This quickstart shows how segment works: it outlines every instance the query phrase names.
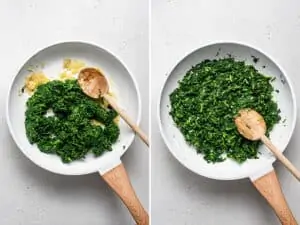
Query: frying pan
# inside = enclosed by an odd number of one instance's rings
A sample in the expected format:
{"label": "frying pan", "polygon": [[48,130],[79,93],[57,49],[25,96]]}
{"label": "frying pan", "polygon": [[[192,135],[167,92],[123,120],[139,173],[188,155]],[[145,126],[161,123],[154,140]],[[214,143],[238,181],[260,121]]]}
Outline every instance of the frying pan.
{"label": "frying pan", "polygon": [[75,161],[69,164],[64,164],[58,156],[46,154],[40,152],[36,145],[31,145],[27,138],[24,124],[25,120],[26,101],[30,97],[26,94],[20,94],[20,91],[24,85],[25,79],[29,74],[28,68],[34,66],[43,66],[43,71],[47,77],[53,78],[57,78],[62,69],[62,61],[67,58],[82,60],[88,66],[100,68],[107,77],[110,82],[111,91],[115,94],[119,105],[127,111],[128,115],[135,119],[138,125],[141,117],[141,100],[136,81],[123,64],[117,58],[107,51],[95,45],[81,42],[66,42],[59,43],[43,49],[30,58],[21,68],[13,80],[10,87],[7,102],[7,122],[12,136],[21,151],[33,162],[37,165],[51,172],[64,175],[81,175],[98,172],[121,199],[130,211],[137,224],[148,224],[148,216],[138,199],[132,187],[124,167],[121,161],[121,157],[129,147],[133,140],[135,135],[126,123],[121,120],[119,124],[120,130],[120,135],[118,140],[112,147],[113,151],[105,152],[101,157],[95,157],[91,154],[81,161]]}
{"label": "frying pan", "polygon": [[182,79],[185,73],[194,65],[206,59],[217,59],[231,56],[238,60],[242,60],[249,64],[254,65],[254,67],[264,74],[275,76],[274,87],[279,90],[279,93],[274,93],[274,97],[278,103],[281,113],[282,118],[287,120],[276,125],[270,134],[270,138],[276,146],[283,151],[288,144],[294,130],[296,122],[296,104],[295,95],[292,87],[291,82],[282,69],[269,57],[261,51],[255,49],[244,44],[219,42],[211,44],[198,49],[189,54],[185,57],[176,65],[167,78],[161,92],[158,109],[159,124],[162,136],[171,153],[180,163],[192,171],[198,174],[212,179],[221,180],[235,180],[245,178],[249,178],[257,189],[266,199],[275,212],[282,224],[297,224],[285,200],[279,183],[273,168],[273,164],[276,160],[273,155],[269,152],[265,146],[261,145],[259,151],[261,154],[258,159],[249,159],[241,165],[232,160],[228,159],[221,163],[212,164],[206,162],[201,154],[197,154],[195,150],[185,142],[184,138],[170,116],[170,103],[169,96],[178,85],[178,81]]}

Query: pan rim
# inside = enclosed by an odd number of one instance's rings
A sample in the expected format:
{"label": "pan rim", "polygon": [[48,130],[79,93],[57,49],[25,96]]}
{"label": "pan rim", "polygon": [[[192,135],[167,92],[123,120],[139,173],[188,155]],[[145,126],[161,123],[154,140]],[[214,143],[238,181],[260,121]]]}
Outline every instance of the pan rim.
{"label": "pan rim", "polygon": [[[15,131],[12,126],[11,117],[10,115],[9,104],[12,92],[12,88],[15,82],[15,81],[25,64],[37,55],[42,52],[57,46],[69,44],[70,45],[82,45],[89,46],[102,51],[109,55],[121,64],[127,72],[133,84],[135,91],[137,99],[137,114],[136,121],[137,125],[140,125],[142,112],[141,95],[138,84],[136,79],[123,61],[113,53],[109,50],[92,42],[76,41],[64,41],[62,42],[57,42],[53,44],[35,50],[33,54],[26,56],[25,60],[17,70],[14,76],[12,76],[9,86],[8,92],[6,98],[6,122],[8,126],[11,136],[16,144],[18,148],[26,157],[28,159],[36,165],[50,172],[55,174],[75,176],[78,175],[84,175],[94,173],[98,171],[97,168],[85,170],[78,171],[73,173],[66,172],[62,172],[58,170],[54,170],[46,166],[42,163],[35,160],[31,159],[31,157],[23,151],[23,147],[16,136]],[[131,135],[133,136],[128,139],[128,142],[125,147],[121,149],[123,150],[118,152],[120,159],[132,144],[135,138],[135,132]]]}
{"label": "pan rim", "polygon": [[[171,68],[167,74],[163,83],[161,87],[158,101],[157,106],[157,115],[159,130],[166,146],[171,153],[180,163],[183,166],[189,170],[197,174],[210,179],[219,180],[238,180],[247,178],[252,177],[250,173],[246,176],[219,177],[211,175],[208,175],[196,169],[180,157],[176,152],[177,151],[172,150],[172,145],[167,137],[162,125],[161,112],[161,103],[163,95],[164,90],[169,79],[171,75],[178,65],[187,58],[191,55],[204,48],[222,44],[227,45],[225,44],[232,45],[237,45],[251,49],[255,50],[265,56],[271,61],[275,64],[282,73],[290,89],[291,99],[293,107],[293,112],[292,110],[293,116],[292,123],[287,143],[282,151],[284,152],[287,147],[288,146],[293,135],[295,130],[297,119],[297,106],[295,92],[290,78],[282,67],[278,64],[276,60],[268,54],[263,51],[259,48],[244,42],[232,41],[225,41],[219,40],[221,41],[216,41],[208,42],[191,50],[178,60],[169,68]],[[274,158],[271,163],[272,164],[277,160]],[[258,169],[252,172],[254,173],[257,172]],[[271,165],[266,165],[267,167]]]}

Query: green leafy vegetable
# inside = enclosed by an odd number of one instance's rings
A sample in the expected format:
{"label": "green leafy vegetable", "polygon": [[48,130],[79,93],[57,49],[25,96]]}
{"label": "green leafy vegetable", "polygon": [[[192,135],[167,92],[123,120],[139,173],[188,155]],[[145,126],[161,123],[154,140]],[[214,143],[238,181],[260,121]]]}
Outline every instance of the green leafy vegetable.
{"label": "green leafy vegetable", "polygon": [[241,136],[238,132],[234,122],[234,118],[240,109],[247,108],[252,108],[261,114],[265,119],[269,132],[280,119],[278,106],[273,100],[272,94],[274,90],[271,84],[271,77],[267,77],[258,72],[253,66],[247,65],[241,61],[236,61],[232,58],[226,58],[217,60],[206,60],[196,65],[190,69],[179,83],[179,87],[172,92],[170,96],[171,108],[170,115],[188,143],[195,148],[198,153],[202,153],[206,162],[222,162],[228,157],[240,163],[253,158],[258,158],[258,149],[260,142],[247,140]]}
{"label": "green leafy vegetable", "polygon": [[[68,80],[64,82],[60,81],[52,81],[39,86],[33,95],[28,99],[27,104],[26,117],[25,124],[27,136],[31,144],[36,143],[41,152],[52,154],[56,154],[61,157],[63,162],[68,163],[79,159],[83,159],[88,152],[92,151],[96,157],[100,155],[105,151],[111,151],[113,143],[117,141],[120,132],[118,127],[114,122],[114,118],[118,115],[114,110],[105,108],[96,101],[85,95],[81,90],[76,80]],[[101,126],[94,123],[91,121],[97,121],[101,123]]]}

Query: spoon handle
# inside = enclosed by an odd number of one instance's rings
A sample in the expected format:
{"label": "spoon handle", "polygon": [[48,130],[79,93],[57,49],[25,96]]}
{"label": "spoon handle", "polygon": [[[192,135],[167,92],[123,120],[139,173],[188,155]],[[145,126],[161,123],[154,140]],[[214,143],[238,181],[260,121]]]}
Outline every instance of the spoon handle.
{"label": "spoon handle", "polygon": [[102,175],[103,178],[106,182],[114,191],[120,198],[126,206],[130,212],[134,219],[137,224],[138,225],[149,225],[149,218],[148,214],[143,207],[135,193],[125,169],[123,164],[122,163],[119,165]]}
{"label": "spoon handle", "polygon": [[149,143],[148,138],[144,132],[135,124],[123,109],[122,109],[117,105],[112,97],[106,94],[102,96],[109,104],[122,118],[132,129],[132,130],[136,132],[145,144],[149,147]]}
{"label": "spoon handle", "polygon": [[283,164],[294,176],[299,182],[300,180],[300,171],[284,156],[273,144],[264,134],[261,138],[261,140],[272,152]]}

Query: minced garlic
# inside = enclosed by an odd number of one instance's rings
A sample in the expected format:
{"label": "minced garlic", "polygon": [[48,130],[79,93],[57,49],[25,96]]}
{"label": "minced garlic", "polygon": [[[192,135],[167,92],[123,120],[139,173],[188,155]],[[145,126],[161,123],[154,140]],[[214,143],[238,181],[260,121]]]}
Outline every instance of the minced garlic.
{"label": "minced garlic", "polygon": [[63,68],[67,70],[68,71],[70,71],[73,75],[79,73],[81,69],[85,67],[85,63],[79,60],[75,59],[64,59],[63,64]]}
{"label": "minced garlic", "polygon": [[25,83],[25,90],[29,93],[31,93],[35,91],[35,90],[39,85],[47,83],[49,80],[44,74],[43,72],[33,72],[26,78]]}

